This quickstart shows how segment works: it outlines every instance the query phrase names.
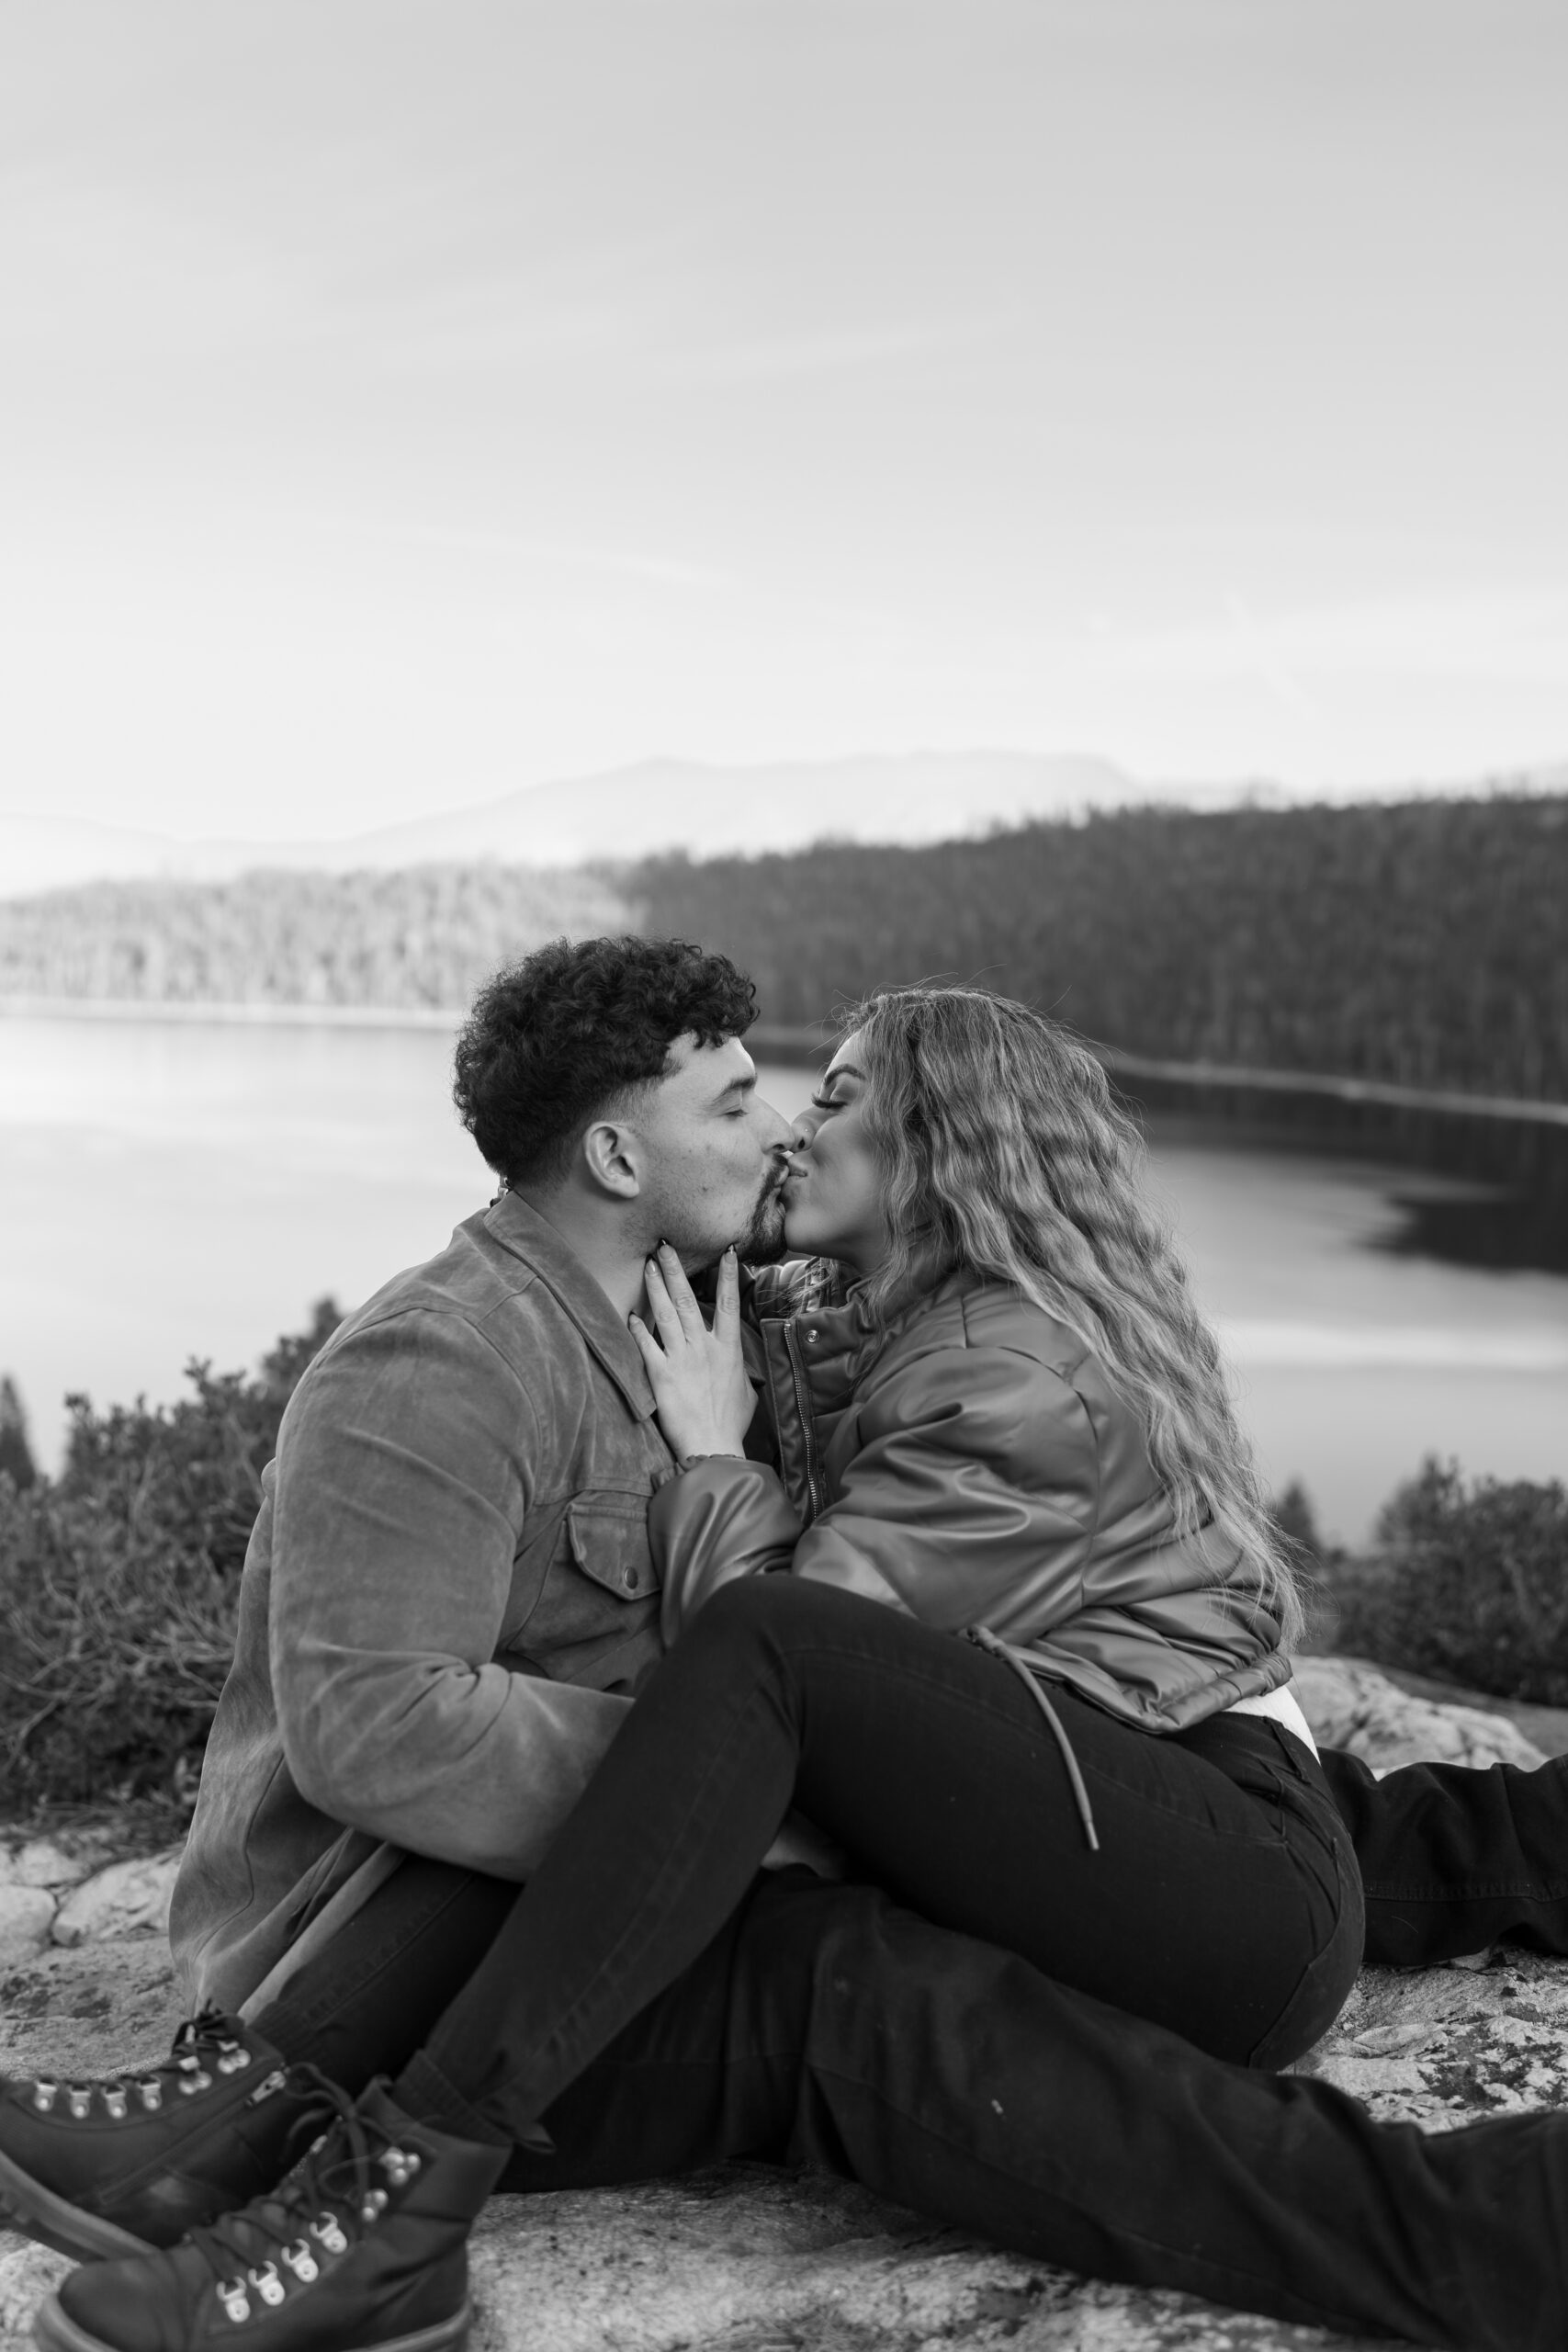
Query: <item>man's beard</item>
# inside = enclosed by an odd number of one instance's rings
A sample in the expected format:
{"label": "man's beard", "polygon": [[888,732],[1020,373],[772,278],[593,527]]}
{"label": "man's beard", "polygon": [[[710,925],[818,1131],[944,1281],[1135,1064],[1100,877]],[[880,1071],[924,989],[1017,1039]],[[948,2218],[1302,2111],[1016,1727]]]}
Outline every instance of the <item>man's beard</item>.
{"label": "man's beard", "polygon": [[784,1214],[782,1192],[775,1179],[771,1182],[759,1201],[747,1231],[737,1246],[741,1262],[750,1265],[764,1265],[776,1262],[785,1255]]}

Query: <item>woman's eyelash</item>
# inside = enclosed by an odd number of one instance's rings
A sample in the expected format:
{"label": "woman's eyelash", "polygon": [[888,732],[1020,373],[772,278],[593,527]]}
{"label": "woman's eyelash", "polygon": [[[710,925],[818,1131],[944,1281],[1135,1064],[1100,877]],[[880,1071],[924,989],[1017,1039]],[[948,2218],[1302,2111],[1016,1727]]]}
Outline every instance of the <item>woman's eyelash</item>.
{"label": "woman's eyelash", "polygon": [[826,1098],[814,1094],[810,1099],[811,1106],[819,1110],[828,1111],[841,1106],[837,1098]]}

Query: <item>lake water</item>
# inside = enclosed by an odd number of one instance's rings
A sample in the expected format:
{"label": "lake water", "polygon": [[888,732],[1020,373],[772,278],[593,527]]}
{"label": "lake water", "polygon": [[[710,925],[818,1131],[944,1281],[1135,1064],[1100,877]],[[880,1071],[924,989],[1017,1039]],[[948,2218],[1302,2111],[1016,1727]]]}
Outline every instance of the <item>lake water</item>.
{"label": "lake water", "polygon": [[[0,1017],[0,1366],[18,1380],[40,1460],[57,1461],[66,1390],[85,1388],[98,1402],[176,1396],[188,1355],[227,1369],[247,1366],[322,1293],[356,1304],[395,1270],[437,1250],[455,1222],[488,1200],[492,1183],[448,1104],[450,1035],[443,1031],[17,1017]],[[1222,1329],[1247,1421],[1272,1485],[1303,1479],[1328,1532],[1359,1542],[1381,1502],[1428,1452],[1456,1456],[1468,1473],[1561,1477],[1568,1465],[1568,1277],[1448,1265],[1377,1248],[1400,1227],[1390,1195],[1412,1189],[1411,1172],[1155,1127],[1152,1175],[1176,1218],[1201,1301]],[[788,1116],[810,1091],[807,1072],[769,1068],[763,1090]]]}

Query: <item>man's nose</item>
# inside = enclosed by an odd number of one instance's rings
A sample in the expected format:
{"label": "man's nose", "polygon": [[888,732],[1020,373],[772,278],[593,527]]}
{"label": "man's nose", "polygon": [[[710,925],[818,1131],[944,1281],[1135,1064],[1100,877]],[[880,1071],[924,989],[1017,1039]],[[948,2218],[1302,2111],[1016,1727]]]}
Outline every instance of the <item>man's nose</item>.
{"label": "man's nose", "polygon": [[753,1105],[760,1140],[764,1150],[771,1154],[785,1153],[794,1148],[794,1137],[789,1125],[774,1107],[758,1096]]}

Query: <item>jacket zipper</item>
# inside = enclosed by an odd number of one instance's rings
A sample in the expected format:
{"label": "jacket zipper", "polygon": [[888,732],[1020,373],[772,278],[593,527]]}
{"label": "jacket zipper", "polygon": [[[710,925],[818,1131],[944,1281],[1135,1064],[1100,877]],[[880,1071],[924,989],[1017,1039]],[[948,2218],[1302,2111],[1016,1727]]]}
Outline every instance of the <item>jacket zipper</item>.
{"label": "jacket zipper", "polygon": [[812,1520],[827,1508],[826,1487],[819,1456],[808,1379],[794,1318],[784,1321],[784,1337],[791,1365],[805,1444],[807,1490]]}

